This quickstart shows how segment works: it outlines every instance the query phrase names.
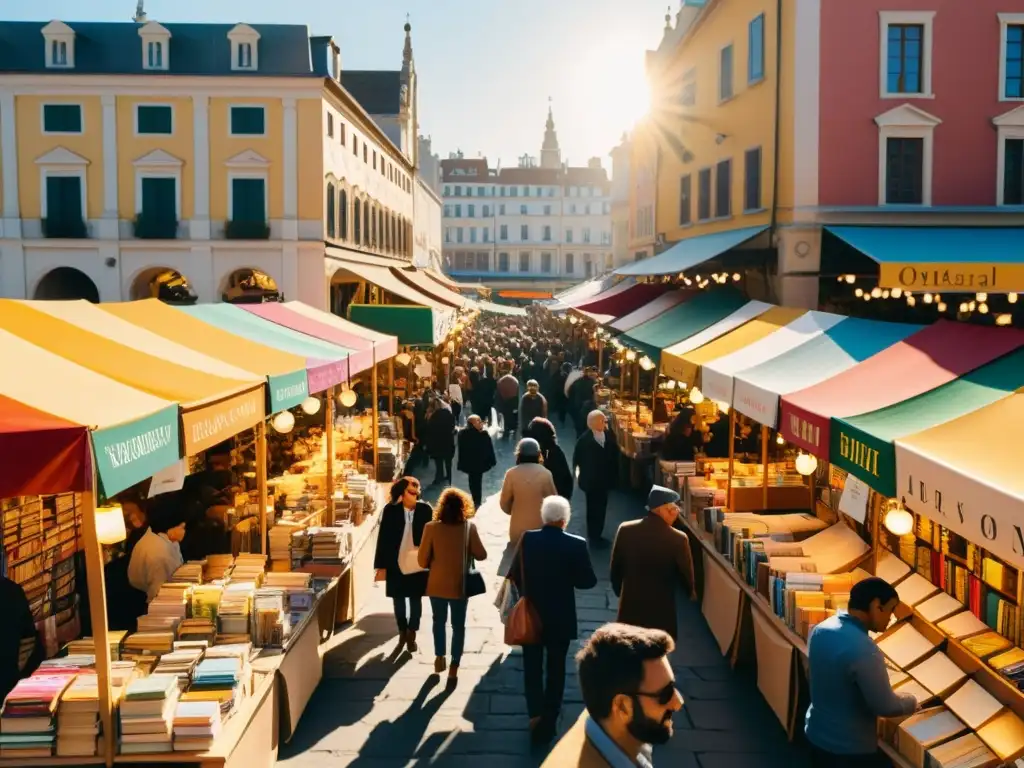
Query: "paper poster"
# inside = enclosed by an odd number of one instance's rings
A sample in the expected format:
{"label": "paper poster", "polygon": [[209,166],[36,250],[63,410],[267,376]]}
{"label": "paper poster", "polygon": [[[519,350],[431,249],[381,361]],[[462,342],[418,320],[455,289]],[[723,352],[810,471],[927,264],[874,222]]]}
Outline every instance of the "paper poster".
{"label": "paper poster", "polygon": [[870,491],[869,486],[852,474],[848,474],[839,505],[839,511],[847,515],[856,521],[863,524],[866,520],[868,502]]}
{"label": "paper poster", "polygon": [[185,460],[180,460],[153,475],[149,491],[148,497],[151,498],[161,494],[178,491],[182,489],[186,473],[186,464]]}

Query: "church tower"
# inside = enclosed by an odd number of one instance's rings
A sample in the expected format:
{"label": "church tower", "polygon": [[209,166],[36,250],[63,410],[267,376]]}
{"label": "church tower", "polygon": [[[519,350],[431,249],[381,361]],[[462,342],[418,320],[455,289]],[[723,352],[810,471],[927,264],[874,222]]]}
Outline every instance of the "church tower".
{"label": "church tower", "polygon": [[549,97],[549,109],[545,129],[544,138],[541,151],[541,168],[552,169],[561,169],[561,162],[560,151]]}
{"label": "church tower", "polygon": [[403,121],[402,132],[402,148],[407,154],[415,167],[419,166],[418,147],[418,132],[417,79],[414,62],[411,35],[411,25],[408,18],[404,27],[405,35],[405,40],[403,52],[403,61],[400,78],[401,88],[401,110],[400,114]]}

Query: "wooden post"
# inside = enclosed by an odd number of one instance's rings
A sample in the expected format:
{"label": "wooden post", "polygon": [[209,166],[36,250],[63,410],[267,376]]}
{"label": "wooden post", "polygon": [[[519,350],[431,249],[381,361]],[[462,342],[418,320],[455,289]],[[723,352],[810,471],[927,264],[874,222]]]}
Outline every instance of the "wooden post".
{"label": "wooden post", "polygon": [[634,367],[635,383],[634,389],[636,400],[636,415],[639,419],[640,411],[640,398],[641,394],[640,371],[639,358],[635,363]]}
{"label": "wooden post", "polygon": [[735,511],[732,506],[733,492],[732,484],[734,471],[735,449],[734,441],[736,422],[736,413],[734,408],[730,407],[729,418],[728,457],[729,457],[727,477],[727,506],[730,511]]}
{"label": "wooden post", "polygon": [[651,407],[652,413],[652,424],[653,422],[653,415],[656,409],[656,401],[658,394],[659,386],[659,382],[661,375],[661,365],[660,360],[657,366],[654,370],[654,377],[652,387]]}
{"label": "wooden post", "polygon": [[335,399],[336,387],[332,386],[327,391],[325,410],[325,437],[326,465],[327,525],[333,525],[335,516],[334,489],[334,471],[335,453],[334,432],[335,410]]}
{"label": "wooden post", "polygon": [[603,350],[604,344],[598,336],[597,341],[597,359],[598,373],[600,377],[603,373]]}
{"label": "wooden post", "polygon": [[376,482],[379,472],[379,458],[378,454],[379,450],[379,434],[378,383],[376,350],[374,346],[373,353],[373,362],[371,382],[372,402],[372,441],[373,463],[373,478]]}
{"label": "wooden post", "polygon": [[761,434],[762,451],[763,473],[762,496],[762,509],[768,510],[768,441],[770,437],[770,431],[768,425],[762,425]]}
{"label": "wooden post", "polygon": [[267,442],[266,437],[267,423],[265,419],[257,423],[256,428],[256,475],[259,504],[260,554],[267,554],[267,512],[266,508],[267,494]]}
{"label": "wooden post", "polygon": [[620,371],[619,375],[620,383],[620,388],[619,399],[623,401],[625,394],[627,367],[624,355],[620,361],[619,367]]}
{"label": "wooden post", "polygon": [[[104,568],[102,549],[98,539],[96,524],[96,492],[98,481],[95,468],[92,477],[92,488],[81,494],[82,506],[82,531],[89,605],[95,654],[95,670],[97,675],[99,712],[102,728],[101,743],[99,753],[104,758],[106,766],[112,766],[114,756],[113,698],[111,684],[111,665],[108,634]],[[93,458],[93,468],[97,464]]]}
{"label": "wooden post", "polygon": [[389,395],[387,411],[397,426],[398,420],[395,411],[395,403],[397,394],[395,386],[394,365],[394,358],[393,356],[388,359],[387,368],[387,383]]}

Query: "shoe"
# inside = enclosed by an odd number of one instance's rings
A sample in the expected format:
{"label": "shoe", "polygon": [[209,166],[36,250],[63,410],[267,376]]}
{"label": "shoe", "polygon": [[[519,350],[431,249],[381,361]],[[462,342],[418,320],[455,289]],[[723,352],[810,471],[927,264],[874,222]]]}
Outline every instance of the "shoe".
{"label": "shoe", "polygon": [[416,642],[416,630],[409,629],[405,634],[405,639],[406,645],[410,653],[414,653],[418,650],[418,646]]}
{"label": "shoe", "polygon": [[439,656],[435,658],[434,668],[436,674],[442,673],[446,668],[446,662],[445,657]]}
{"label": "shoe", "polygon": [[459,665],[458,663],[453,662],[450,667],[448,673],[448,677],[449,681],[453,682],[457,680]]}
{"label": "shoe", "polygon": [[393,656],[397,656],[402,653],[406,643],[407,639],[407,632],[400,631],[397,644],[395,648],[392,653]]}

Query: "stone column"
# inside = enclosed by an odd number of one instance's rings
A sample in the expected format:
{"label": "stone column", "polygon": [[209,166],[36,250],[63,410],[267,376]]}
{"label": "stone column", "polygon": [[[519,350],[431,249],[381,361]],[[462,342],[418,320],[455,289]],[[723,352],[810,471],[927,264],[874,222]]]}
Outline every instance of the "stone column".
{"label": "stone column", "polygon": [[209,128],[209,96],[196,94],[193,98],[193,127],[194,143],[193,156],[194,160],[193,167],[194,186],[193,217],[190,223],[190,237],[194,240],[209,240],[211,236],[210,207]]}
{"label": "stone column", "polygon": [[284,206],[281,232],[282,240],[298,240],[298,234],[298,142],[296,98],[286,98],[282,101],[284,105],[283,124],[283,190]]}
{"label": "stone column", "polygon": [[119,239],[118,186],[117,120],[116,97],[110,94],[101,96],[102,108],[103,193],[103,210],[96,234],[101,239]]}

